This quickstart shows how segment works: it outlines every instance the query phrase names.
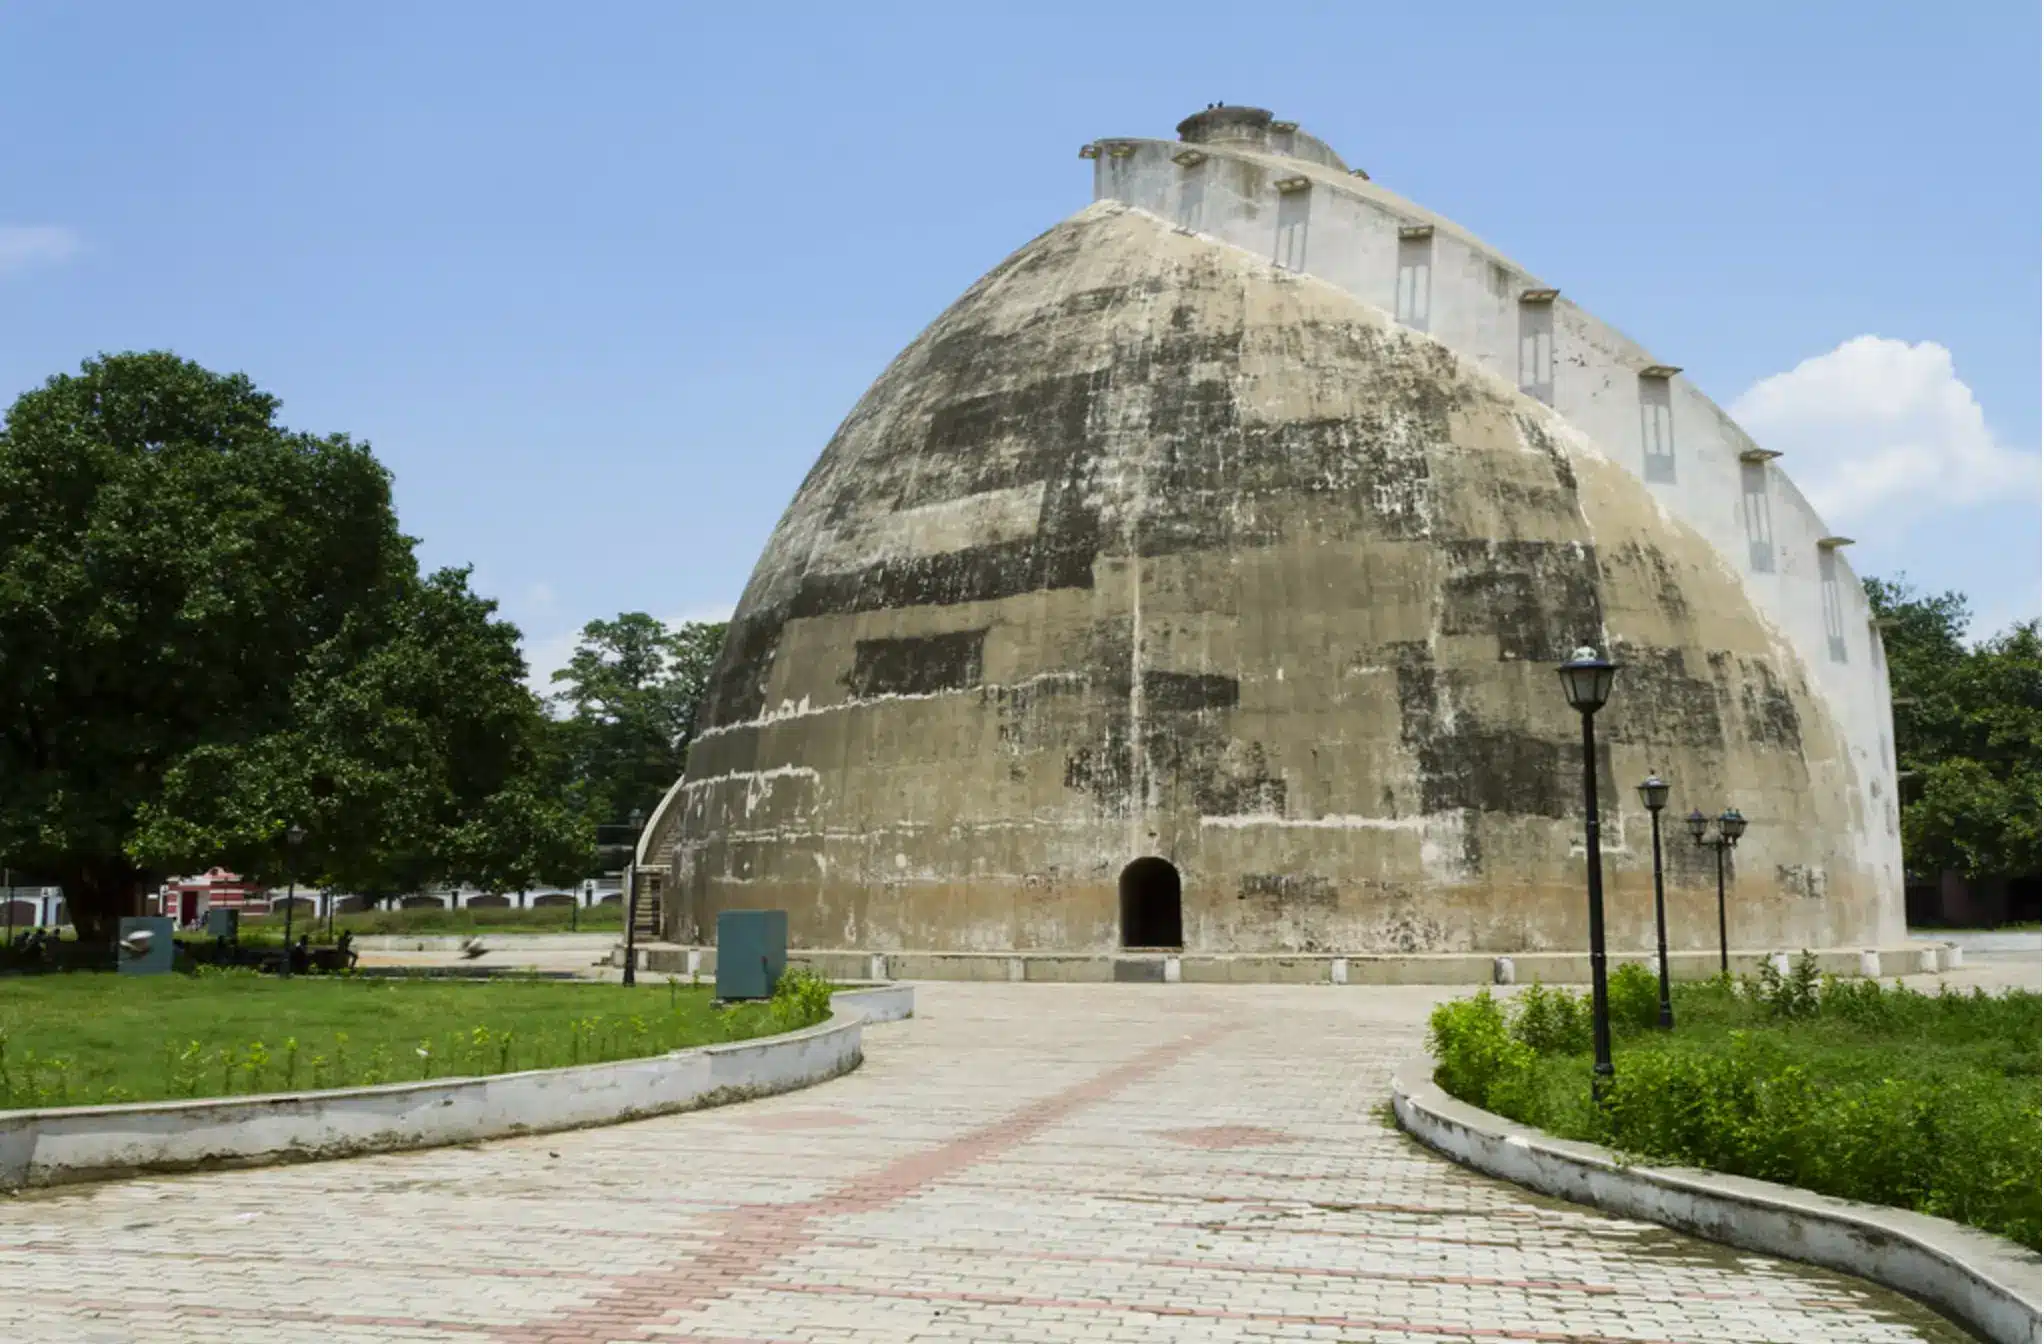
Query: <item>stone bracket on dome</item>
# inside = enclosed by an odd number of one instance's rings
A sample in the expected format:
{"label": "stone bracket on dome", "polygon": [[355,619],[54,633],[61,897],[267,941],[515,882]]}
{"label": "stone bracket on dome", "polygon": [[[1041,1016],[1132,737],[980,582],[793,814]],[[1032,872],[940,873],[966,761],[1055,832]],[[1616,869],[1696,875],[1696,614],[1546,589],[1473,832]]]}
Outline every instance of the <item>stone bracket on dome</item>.
{"label": "stone bracket on dome", "polygon": [[1088,143],[1079,149],[1079,157],[1083,159],[1098,159],[1100,152],[1100,146],[1096,143]]}
{"label": "stone bracket on dome", "polygon": [[1682,371],[1681,367],[1662,364],[1653,364],[1640,369],[1638,375],[1643,378],[1664,379],[1670,378]]}
{"label": "stone bracket on dome", "polygon": [[1303,176],[1297,176],[1280,179],[1275,183],[1276,190],[1281,194],[1294,194],[1310,190],[1312,180]]}
{"label": "stone bracket on dome", "polygon": [[1816,543],[1819,548],[1825,550],[1834,550],[1855,544],[1853,538],[1834,535],[1820,538]]}
{"label": "stone bracket on dome", "polygon": [[1181,166],[1189,168],[1197,166],[1205,162],[1209,156],[1205,153],[1195,149],[1185,149],[1173,155],[1173,161]]}
{"label": "stone bracket on dome", "polygon": [[1559,296],[1559,290],[1554,288],[1541,288],[1539,289],[1528,289],[1521,292],[1518,299],[1521,304],[1552,304]]}
{"label": "stone bracket on dome", "polygon": [[1763,463],[1782,456],[1782,452],[1760,448],[1749,448],[1740,452],[1738,456],[1740,461],[1746,463]]}
{"label": "stone bracket on dome", "polygon": [[1300,124],[1294,121],[1273,120],[1268,128],[1274,133],[1287,134],[1298,132]]}
{"label": "stone bracket on dome", "polygon": [[1434,232],[1434,226],[1430,224],[1416,224],[1399,226],[1398,237],[1403,240],[1432,238]]}

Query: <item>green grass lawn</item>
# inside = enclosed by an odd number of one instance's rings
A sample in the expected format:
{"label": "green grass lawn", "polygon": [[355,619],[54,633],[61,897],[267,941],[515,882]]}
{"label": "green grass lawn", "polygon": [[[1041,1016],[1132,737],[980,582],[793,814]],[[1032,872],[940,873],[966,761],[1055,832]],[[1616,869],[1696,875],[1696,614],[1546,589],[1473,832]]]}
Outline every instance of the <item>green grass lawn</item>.
{"label": "green grass lawn", "polygon": [[1656,983],[1638,967],[1625,967],[1611,984],[1615,1078],[1603,1106],[1592,1101],[1589,1015],[1584,996],[1534,987],[1506,1003],[1485,995],[1437,1008],[1430,1036],[1441,1085],[1454,1096],[1558,1136],[1601,1143],[1642,1160],[1703,1167],[1955,1219],[2036,1247],[2040,1230],[2040,1043],[2044,1014],[2035,992],[1924,994],[1861,980],[1822,980],[1814,974],[1677,985],[1674,1032],[1655,1029]]}
{"label": "green grass lawn", "polygon": [[800,992],[801,981],[785,982],[790,992],[770,1003],[713,1008],[710,988],[657,984],[636,987],[518,979],[471,982],[308,976],[285,980],[245,972],[141,977],[81,972],[0,979],[0,1109],[227,1095],[474,1075],[629,1058],[807,1026],[828,1013],[828,987]]}

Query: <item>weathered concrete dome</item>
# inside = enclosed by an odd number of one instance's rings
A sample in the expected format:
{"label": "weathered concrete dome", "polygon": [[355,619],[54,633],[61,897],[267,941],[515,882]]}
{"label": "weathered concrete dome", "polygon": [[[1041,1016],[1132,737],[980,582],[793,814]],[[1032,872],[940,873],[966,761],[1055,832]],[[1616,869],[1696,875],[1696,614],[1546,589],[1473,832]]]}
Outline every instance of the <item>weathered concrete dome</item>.
{"label": "weathered concrete dome", "polygon": [[[1546,406],[1340,288],[1105,200],[1041,235],[980,280],[891,364],[838,429],[771,538],[736,611],[700,738],[648,844],[671,864],[663,915],[670,938],[707,937],[719,909],[785,907],[795,945],[919,949],[1089,949],[1171,942],[1209,951],[1515,950],[1585,945],[1579,725],[1553,669],[1578,643],[1611,651],[1626,667],[1598,724],[1613,945],[1649,946],[1652,927],[1647,820],[1630,786],[1653,770],[1680,782],[1676,803],[1735,798],[1757,823],[1739,850],[1735,945],[1843,946],[1881,935],[1879,886],[1839,837],[1857,798],[1836,726],[1790,651],[1716,551]],[[1715,945],[1714,887],[1700,850],[1670,834],[1672,941]]]}

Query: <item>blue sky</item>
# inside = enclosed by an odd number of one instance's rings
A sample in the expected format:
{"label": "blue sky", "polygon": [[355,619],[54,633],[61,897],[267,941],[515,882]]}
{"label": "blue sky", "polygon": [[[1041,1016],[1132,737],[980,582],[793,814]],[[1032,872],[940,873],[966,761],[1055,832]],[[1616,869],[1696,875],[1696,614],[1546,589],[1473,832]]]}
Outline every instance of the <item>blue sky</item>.
{"label": "blue sky", "polygon": [[888,360],[982,271],[1090,197],[1077,146],[1098,136],[1161,135],[1209,101],[1252,102],[1302,123],[1384,184],[1461,222],[1740,409],[1858,544],[1856,567],[1968,592],[1986,625],[2036,615],[2039,599],[2039,14],[2035,3],[1620,6],[1599,4],[704,6],[677,4],[124,4],[17,0],[0,12],[0,399],[105,349],[168,348],[215,368],[242,370],[283,399],[287,424],[367,438],[395,473],[401,518],[430,563],[468,563],[549,664],[584,620],[638,608],[672,619],[727,612],[778,514],[839,419]]}

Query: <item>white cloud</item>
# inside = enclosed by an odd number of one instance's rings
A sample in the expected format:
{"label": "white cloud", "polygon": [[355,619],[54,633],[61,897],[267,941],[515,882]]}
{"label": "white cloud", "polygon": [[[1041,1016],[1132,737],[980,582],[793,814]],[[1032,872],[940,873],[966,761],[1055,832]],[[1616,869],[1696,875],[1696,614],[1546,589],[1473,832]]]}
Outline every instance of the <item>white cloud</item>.
{"label": "white cloud", "polygon": [[74,231],[59,226],[20,226],[0,225],[0,277],[26,271],[39,264],[57,264],[76,254],[82,244]]}
{"label": "white cloud", "polygon": [[1956,375],[1950,351],[1935,342],[1912,343],[1864,334],[1753,385],[1732,403],[1731,414],[1764,446],[1787,454],[1785,465],[1823,518],[1834,525],[1878,515],[1899,518],[1984,502],[2014,490],[2037,492],[2039,461],[2035,452],[2018,451],[1996,440],[1970,387]]}
{"label": "white cloud", "polygon": [[566,666],[579,640],[579,627],[537,638],[529,634],[524,637],[524,650],[528,665],[527,684],[540,696],[549,696],[556,690],[551,681],[551,673]]}

